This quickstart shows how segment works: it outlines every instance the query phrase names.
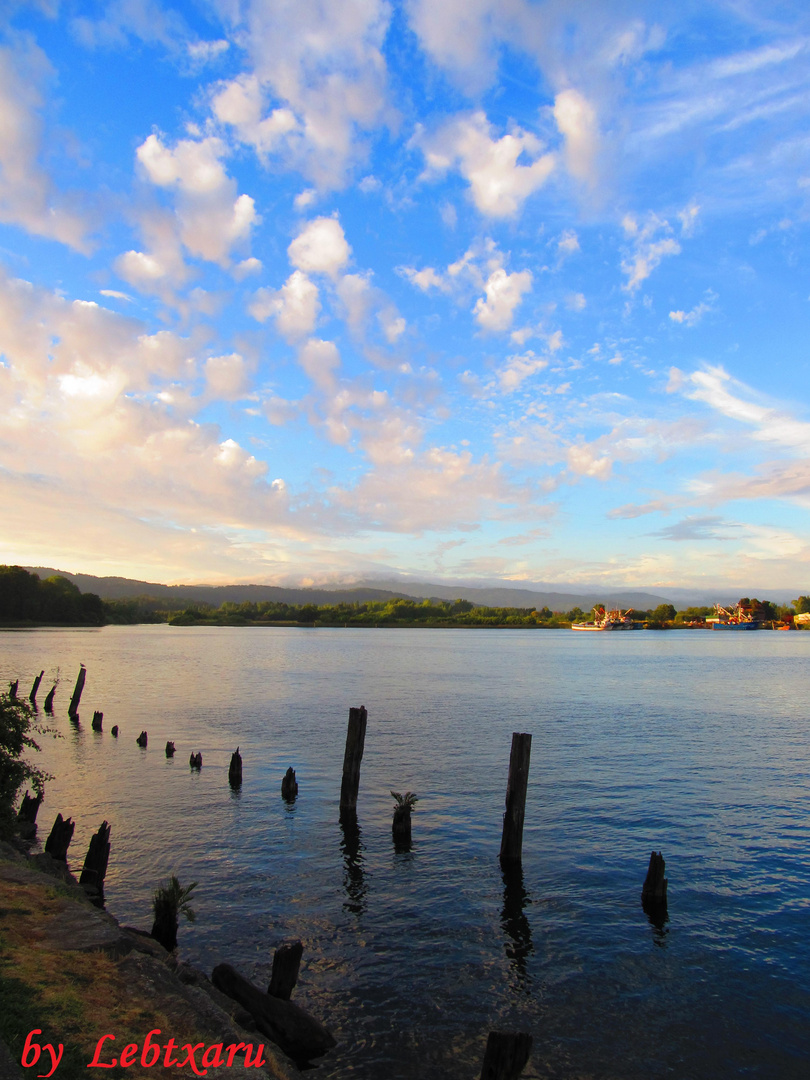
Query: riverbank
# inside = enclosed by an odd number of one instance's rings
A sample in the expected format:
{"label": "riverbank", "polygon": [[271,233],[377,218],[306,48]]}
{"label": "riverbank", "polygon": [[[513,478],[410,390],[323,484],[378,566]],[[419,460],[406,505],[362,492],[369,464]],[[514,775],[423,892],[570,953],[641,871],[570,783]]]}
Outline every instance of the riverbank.
{"label": "riverbank", "polygon": [[[121,926],[113,916],[91,905],[68,870],[44,853],[27,857],[10,845],[0,842],[0,1038],[7,1048],[10,1062],[0,1053],[0,1078],[32,1075],[31,1069],[20,1068],[27,1039],[37,1028],[42,1033],[30,1037],[39,1046],[64,1047],[61,1059],[53,1074],[59,1080],[77,1080],[88,1075],[88,1068],[95,1060],[106,1078],[154,1076],[151,1059],[178,1075],[204,1075],[212,1080],[245,1080],[259,1076],[279,1080],[295,1080],[303,1074],[255,1029],[251,1019],[237,1004],[218,992],[204,974],[166,951],[144,931]],[[245,1049],[234,1052],[232,1065],[207,1066],[201,1062],[208,1048],[223,1044],[225,1060],[230,1046],[252,1044],[250,1062],[264,1058],[263,1066],[245,1065]],[[130,1043],[139,1049],[129,1067],[108,1067]],[[52,1058],[43,1049],[36,1073],[48,1073]],[[193,1067],[188,1060],[186,1046],[197,1047]],[[152,1051],[144,1050],[144,1042],[152,1031]],[[30,1049],[26,1061],[33,1066],[37,1051]],[[173,1053],[163,1053],[168,1040],[174,1039]],[[163,1046],[159,1056],[152,1052],[157,1044]],[[217,1061],[215,1051],[206,1060]]]}

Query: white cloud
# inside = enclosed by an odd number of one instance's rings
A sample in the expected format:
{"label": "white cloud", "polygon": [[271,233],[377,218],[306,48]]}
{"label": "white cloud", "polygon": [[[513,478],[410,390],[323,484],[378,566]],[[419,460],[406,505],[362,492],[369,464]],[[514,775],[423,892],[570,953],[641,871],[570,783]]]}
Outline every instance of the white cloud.
{"label": "white cloud", "polygon": [[689,327],[695,326],[707,312],[713,311],[716,294],[709,292],[706,300],[700,302],[688,312],[683,310],[674,310],[669,312],[669,319],[673,322]]}
{"label": "white cloud", "polygon": [[263,268],[262,262],[258,259],[254,257],[250,257],[236,264],[233,270],[233,275],[237,281],[242,281],[247,277],[261,272]]}
{"label": "white cloud", "polygon": [[509,274],[501,267],[491,273],[485,285],[485,298],[479,298],[473,310],[477,323],[485,330],[496,332],[508,330],[511,326],[515,310],[522,300],[523,295],[532,288],[532,276],[530,271],[522,271]]}
{"label": "white cloud", "polygon": [[271,317],[275,319],[278,331],[289,341],[297,341],[311,334],[315,326],[320,310],[319,292],[317,287],[301,270],[295,270],[290,276],[280,290],[276,291],[265,288],[257,290],[249,309],[251,315],[261,323]]}
{"label": "white cloud", "polygon": [[506,362],[496,373],[500,391],[507,394],[516,391],[526,379],[548,367],[548,360],[535,354],[531,349],[523,354],[516,354],[508,357]]}
{"label": "white cloud", "polygon": [[[493,138],[490,124],[482,110],[455,119],[431,136],[418,138],[427,163],[427,173],[442,173],[454,167],[458,168],[462,176],[469,182],[472,198],[478,210],[484,215],[499,218],[515,216],[527,198],[545,184],[555,166],[556,159],[554,153],[543,153],[544,146],[536,136],[517,127],[499,139]],[[522,164],[520,158],[529,158],[530,164]]]}
{"label": "white cloud", "polygon": [[335,373],[340,369],[341,363],[339,352],[334,342],[318,339],[311,339],[299,350],[298,359],[301,366],[317,388],[326,393],[332,393],[336,387]]}
{"label": "white cloud", "polygon": [[398,271],[408,279],[413,284],[423,292],[428,292],[432,287],[441,291],[445,291],[447,287],[446,283],[442,276],[436,272],[435,268],[427,267],[418,271],[415,268],[404,266],[398,268]]}
{"label": "white cloud", "polygon": [[634,246],[631,254],[622,260],[622,270],[627,276],[628,280],[623,286],[623,290],[634,293],[658,266],[664,258],[681,252],[680,244],[671,236],[671,228],[666,220],[661,219],[651,212],[641,226],[634,215],[627,214],[622,221],[625,234]]}
{"label": "white cloud", "polygon": [[249,388],[249,369],[243,357],[237,353],[212,357],[207,359],[204,366],[208,397],[219,400],[234,401],[246,396]]}
{"label": "white cloud", "polygon": [[177,190],[176,216],[179,236],[187,250],[192,254],[223,266],[229,266],[231,248],[236,244],[247,240],[257,219],[254,200],[246,194],[237,195],[236,181],[228,176],[221,162],[226,150],[221,140],[211,137],[200,140],[180,140],[172,150],[156,135],[152,134],[137,148],[137,159],[149,180],[156,186]]}
{"label": "white cloud", "polygon": [[576,253],[580,252],[581,249],[577,235],[575,231],[571,229],[565,229],[557,240],[557,249],[558,257],[562,259]]}
{"label": "white cloud", "polygon": [[347,264],[351,255],[351,250],[339,221],[333,217],[321,217],[307,223],[288,247],[288,254],[291,264],[301,270],[311,273],[324,273],[334,278]]}
{"label": "white cloud", "polygon": [[85,253],[89,250],[89,222],[54,187],[53,180],[41,165],[43,127],[39,112],[43,104],[41,88],[52,71],[43,51],[28,41],[15,48],[0,47],[0,221],[19,227],[33,234],[50,238]]}
{"label": "white cloud", "polygon": [[573,311],[583,311],[587,305],[587,301],[585,295],[582,293],[570,293],[566,298],[566,306]]}
{"label": "white cloud", "polygon": [[565,140],[565,160],[568,171],[575,179],[592,186],[596,182],[597,176],[595,163],[599,149],[599,137],[597,116],[594,107],[580,91],[570,88],[562,91],[556,96],[553,111],[558,128]]}
{"label": "white cloud", "polygon": [[[270,5],[260,0],[247,0],[242,6],[229,8],[237,40],[248,56],[253,70],[222,86],[214,102],[215,115],[223,122],[233,125],[240,139],[256,148],[260,155],[279,152],[321,189],[343,186],[350,165],[363,156],[362,133],[373,129],[386,115],[386,71],[382,48],[391,13],[385,0],[351,0],[338,4],[326,4],[318,0],[278,0]],[[280,103],[275,109],[268,102]]]}
{"label": "white cloud", "polygon": [[467,91],[476,92],[485,88],[494,76],[496,61],[496,44],[492,31],[491,22],[498,9],[490,0],[443,0],[442,4],[430,0],[409,0],[407,7],[410,22],[422,45],[438,65],[450,71]]}

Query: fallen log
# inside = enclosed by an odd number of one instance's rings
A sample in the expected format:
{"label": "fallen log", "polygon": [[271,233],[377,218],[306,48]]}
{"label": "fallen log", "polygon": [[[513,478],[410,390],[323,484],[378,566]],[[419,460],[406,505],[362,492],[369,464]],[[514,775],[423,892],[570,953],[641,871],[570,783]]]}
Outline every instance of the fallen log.
{"label": "fallen log", "polygon": [[299,1065],[321,1056],[337,1044],[329,1031],[316,1019],[292,1002],[269,996],[242,976],[230,964],[224,963],[214,968],[211,978],[214,986],[242,1006],[253,1016],[258,1030],[290,1056]]}

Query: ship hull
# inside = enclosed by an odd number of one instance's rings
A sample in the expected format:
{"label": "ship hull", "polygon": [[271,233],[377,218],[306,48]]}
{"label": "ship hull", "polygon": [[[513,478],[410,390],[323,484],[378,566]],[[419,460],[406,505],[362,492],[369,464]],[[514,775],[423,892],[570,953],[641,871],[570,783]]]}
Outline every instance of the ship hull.
{"label": "ship hull", "polygon": [[757,621],[737,623],[724,623],[718,622],[712,624],[712,630],[731,631],[748,631],[759,630],[761,627],[761,623]]}
{"label": "ship hull", "polygon": [[619,624],[604,624],[600,625],[584,624],[572,624],[572,629],[576,631],[593,632],[602,632],[627,631],[641,629],[640,624]]}

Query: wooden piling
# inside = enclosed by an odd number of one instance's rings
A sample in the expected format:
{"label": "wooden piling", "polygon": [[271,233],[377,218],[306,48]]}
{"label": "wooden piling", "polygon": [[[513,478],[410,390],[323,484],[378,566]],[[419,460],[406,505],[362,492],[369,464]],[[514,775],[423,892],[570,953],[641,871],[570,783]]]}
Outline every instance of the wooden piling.
{"label": "wooden piling", "polygon": [[667,900],[667,880],[665,876],[665,862],[661,852],[652,851],[647,873],[643,886],[641,897],[643,906],[666,906]]}
{"label": "wooden piling", "polygon": [[275,952],[273,960],[271,979],[267,993],[278,999],[289,1001],[297,981],[303,950],[303,945],[301,940],[282,944]]}
{"label": "wooden piling", "polygon": [[192,752],[190,756],[189,763],[191,769],[196,770],[200,770],[202,763],[202,755],[200,751],[196,753]]}
{"label": "wooden piling", "polygon": [[75,716],[78,711],[80,701],[86,678],[86,667],[81,663],[74,690],[68,710],[70,716]]}
{"label": "wooden piling", "polygon": [[53,703],[56,687],[57,689],[57,684],[54,685],[47,695],[44,704],[44,708],[46,712],[51,713],[53,712]]}
{"label": "wooden piling", "polygon": [[75,823],[69,818],[63,819],[61,813],[58,813],[55,821],[45,845],[45,852],[51,855],[56,860],[66,862],[67,851],[72,839],[75,827]]}
{"label": "wooden piling", "polygon": [[142,731],[136,739],[136,743],[142,748],[146,748],[148,744],[148,734],[146,731]]}
{"label": "wooden piling", "polygon": [[232,788],[239,788],[242,784],[242,758],[239,751],[239,746],[232,756],[229,768],[229,783]]}
{"label": "wooden piling", "polygon": [[340,813],[356,813],[359,784],[360,766],[362,761],[367,724],[367,711],[364,705],[359,708],[350,708],[347,734],[344,757],[340,802]]}
{"label": "wooden piling", "polygon": [[525,1033],[493,1032],[489,1033],[480,1080],[517,1080],[528,1061],[532,1045],[532,1036]]}
{"label": "wooden piling", "polygon": [[501,861],[522,861],[522,841],[531,750],[531,733],[513,733],[508,778],[500,857]]}
{"label": "wooden piling", "polygon": [[17,693],[19,684],[19,679],[9,683],[9,696],[12,701],[16,700]]}
{"label": "wooden piling", "polygon": [[165,749],[165,754],[167,758],[172,758],[175,753],[175,743],[172,741],[167,741]]}
{"label": "wooden piling", "polygon": [[99,711],[94,711],[92,722],[92,730],[102,732],[103,712]]}
{"label": "wooden piling", "polygon": [[281,789],[282,797],[288,802],[294,801],[298,793],[298,785],[295,770],[289,766],[282,780]]}
{"label": "wooden piling", "polygon": [[38,690],[44,674],[44,669],[35,679],[29,697],[29,701],[33,704],[35,704]]}
{"label": "wooden piling", "polygon": [[111,734],[112,736],[117,738],[119,733],[119,729],[118,725],[114,725],[111,729]]}
{"label": "wooden piling", "polygon": [[110,849],[110,826],[105,820],[96,833],[91,838],[80,879],[80,883],[90,895],[91,899],[98,905],[103,905],[103,886],[109,859]]}
{"label": "wooden piling", "polygon": [[43,800],[43,793],[39,792],[33,798],[27,790],[19,808],[17,818],[19,822],[35,825],[38,811]]}

